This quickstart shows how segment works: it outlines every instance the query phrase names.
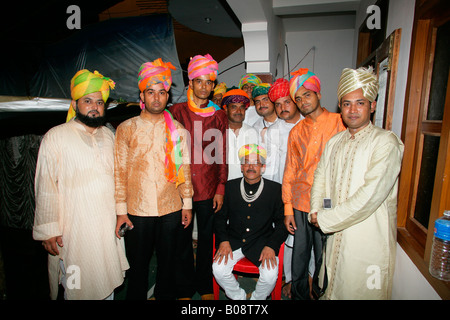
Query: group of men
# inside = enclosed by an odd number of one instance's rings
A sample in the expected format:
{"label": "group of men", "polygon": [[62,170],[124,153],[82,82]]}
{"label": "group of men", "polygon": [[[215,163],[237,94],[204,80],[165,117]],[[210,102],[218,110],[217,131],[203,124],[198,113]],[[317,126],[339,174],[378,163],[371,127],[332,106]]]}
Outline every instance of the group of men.
{"label": "group of men", "polygon": [[[260,275],[250,299],[263,300],[269,296],[277,282],[279,248],[286,241],[284,270],[287,295],[296,300],[316,298],[337,299],[390,299],[395,257],[397,183],[404,145],[394,133],[375,127],[369,117],[375,111],[378,88],[377,78],[370,69],[344,69],[338,87],[338,99],[341,113],[331,113],[320,105],[321,89],[319,77],[305,68],[294,72],[290,80],[278,79],[272,84],[262,82],[257,76],[250,74],[243,76],[237,88],[227,89],[224,83],[215,86],[219,65],[209,54],[193,57],[188,66],[187,102],[168,106],[173,65],[160,59],[144,63],[138,71],[141,113],[121,123],[115,133],[104,126],[106,102],[115,83],[97,72],[80,70],[71,81],[71,105],[66,123],[51,129],[43,138],[39,153],[35,180],[36,210],[33,234],[49,253],[49,273],[52,298],[56,298],[61,284],[66,299],[113,299],[114,290],[127,278],[127,299],[147,299],[149,266],[154,251],[157,257],[155,298],[163,300],[191,299],[196,292],[205,300],[213,298],[213,276],[231,300],[249,298],[232,274],[234,265],[245,256],[258,267]],[[367,285],[368,268],[377,265],[380,270],[376,288]],[[195,255],[192,240],[195,215],[197,235]],[[125,225],[128,230],[123,237],[121,230]],[[214,236],[217,249],[213,257]]]}

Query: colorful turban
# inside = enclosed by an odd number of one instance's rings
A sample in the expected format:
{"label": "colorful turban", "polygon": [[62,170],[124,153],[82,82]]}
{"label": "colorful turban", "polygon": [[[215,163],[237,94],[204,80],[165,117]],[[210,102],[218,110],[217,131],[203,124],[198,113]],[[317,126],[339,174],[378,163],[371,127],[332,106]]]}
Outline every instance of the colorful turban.
{"label": "colorful turban", "polygon": [[227,105],[231,103],[242,103],[244,104],[246,108],[250,105],[250,100],[246,92],[240,89],[234,89],[230,90],[224,94],[222,102],[222,106]]}
{"label": "colorful turban", "polygon": [[223,94],[227,91],[227,87],[225,83],[223,82],[219,83],[219,84],[215,86],[213,95],[222,94]]}
{"label": "colorful turban", "polygon": [[239,89],[243,89],[242,88],[245,84],[250,83],[256,85],[258,85],[262,83],[261,79],[260,78],[253,74],[245,74],[241,79],[238,86],[239,86]]}
{"label": "colorful turban", "polygon": [[172,83],[172,79],[171,70],[177,70],[170,62],[164,63],[160,57],[152,62],[147,62],[141,65],[138,74],[138,85],[141,92],[142,92],[147,88],[155,84],[162,83],[166,91],[169,91]]}
{"label": "colorful turban", "polygon": [[291,73],[292,76],[289,83],[290,85],[290,94],[291,98],[295,101],[295,94],[300,87],[304,86],[305,89],[313,91],[319,93],[321,89],[321,84],[319,79],[316,75],[305,68],[301,68],[296,71]]}
{"label": "colorful turban", "polygon": [[248,144],[243,146],[239,149],[238,156],[241,161],[242,159],[243,158],[251,154],[256,154],[260,156],[264,161],[267,157],[267,153],[265,149],[265,148],[256,144]]}
{"label": "colorful turban", "polygon": [[289,96],[289,89],[290,89],[289,85],[289,81],[283,78],[281,78],[276,80],[274,84],[270,87],[270,89],[268,93],[269,99],[274,103],[277,99]]}
{"label": "colorful turban", "polygon": [[[76,101],[77,100],[86,95],[96,92],[101,92],[103,101],[105,102],[109,99],[110,89],[115,89],[115,82],[109,78],[102,75],[97,71],[91,72],[86,69],[84,69],[77,72],[71,80],[70,87],[72,100]],[[75,116],[75,103],[71,102],[67,116],[66,121],[67,122]]]}
{"label": "colorful turban", "polygon": [[361,88],[363,92],[364,97],[371,102],[375,101],[376,97],[377,97],[379,85],[378,86],[377,76],[374,74],[372,66],[368,68],[360,68],[356,69],[345,68],[342,72],[338,86],[338,91],[337,93],[339,102],[341,101],[342,97],[349,93]]}
{"label": "colorful turban", "polygon": [[260,84],[255,86],[252,91],[252,98],[255,98],[261,95],[265,95],[268,94],[269,90],[270,90],[271,84],[267,83],[262,83]]}
{"label": "colorful turban", "polygon": [[193,80],[193,79],[203,75],[210,75],[211,80],[213,81],[216,79],[218,72],[218,63],[213,59],[211,55],[207,54],[205,56],[199,55],[194,56],[190,61],[188,65],[188,76],[189,80]]}

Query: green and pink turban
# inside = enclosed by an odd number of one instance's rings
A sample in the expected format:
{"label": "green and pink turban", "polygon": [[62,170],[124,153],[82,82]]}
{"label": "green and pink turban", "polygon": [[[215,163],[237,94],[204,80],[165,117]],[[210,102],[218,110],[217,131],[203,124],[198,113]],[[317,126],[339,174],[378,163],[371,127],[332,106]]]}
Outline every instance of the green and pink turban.
{"label": "green and pink turban", "polygon": [[250,83],[256,85],[258,85],[262,83],[261,79],[257,76],[253,74],[245,74],[241,79],[238,86],[240,90],[245,84]]}
{"label": "green and pink turban", "polygon": [[[84,69],[77,72],[71,80],[70,85],[71,96],[73,101],[76,101],[86,95],[96,92],[101,92],[102,96],[102,100],[106,103],[108,99],[110,94],[110,89],[115,89],[115,82],[109,78],[102,75],[97,71],[91,72],[86,69]],[[75,102],[71,102],[67,116],[66,121],[67,122],[75,116]]]}
{"label": "green and pink turban", "polygon": [[295,101],[295,94],[300,87],[304,86],[305,89],[313,91],[320,94],[321,84],[319,79],[316,75],[305,68],[301,68],[296,71],[291,73],[292,76],[289,82],[290,88],[290,94],[291,98]]}
{"label": "green and pink turban", "polygon": [[188,65],[188,77],[190,81],[200,76],[205,75],[210,75],[210,78],[213,82],[217,78],[218,70],[218,63],[213,59],[211,55],[207,54],[205,56],[199,55],[194,56],[190,61]]}
{"label": "green and pink turban", "polygon": [[262,83],[255,86],[252,91],[252,98],[255,98],[261,95],[265,95],[268,94],[269,90],[270,90],[271,84],[267,83]]}

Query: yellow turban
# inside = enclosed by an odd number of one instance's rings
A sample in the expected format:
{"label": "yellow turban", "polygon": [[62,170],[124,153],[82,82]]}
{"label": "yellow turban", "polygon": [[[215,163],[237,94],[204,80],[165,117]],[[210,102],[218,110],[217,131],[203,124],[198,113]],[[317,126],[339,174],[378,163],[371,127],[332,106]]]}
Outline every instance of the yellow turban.
{"label": "yellow turban", "polygon": [[214,89],[214,91],[213,95],[222,94],[223,94],[227,91],[227,87],[225,83],[223,82],[219,83]]}
{"label": "yellow turban", "polygon": [[345,68],[342,72],[338,86],[338,90],[337,93],[339,102],[341,101],[342,97],[349,93],[361,88],[363,92],[364,97],[371,102],[375,101],[377,96],[379,87],[377,77],[373,72],[373,67],[367,68],[360,68],[356,69]]}
{"label": "yellow turban", "polygon": [[[86,69],[84,69],[77,72],[71,80],[71,84],[70,87],[72,100],[76,101],[82,97],[91,93],[97,92],[101,92],[103,101],[106,102],[109,97],[110,89],[115,89],[115,83],[109,78],[102,76],[98,71],[94,71],[93,73]],[[71,103],[67,116],[66,121],[67,122],[75,116],[75,109],[74,103]]]}

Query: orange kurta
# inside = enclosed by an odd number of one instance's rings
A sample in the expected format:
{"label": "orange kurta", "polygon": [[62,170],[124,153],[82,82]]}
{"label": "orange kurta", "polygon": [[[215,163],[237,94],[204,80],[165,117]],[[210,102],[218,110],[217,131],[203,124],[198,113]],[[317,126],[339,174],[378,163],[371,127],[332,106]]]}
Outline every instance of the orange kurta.
{"label": "orange kurta", "polygon": [[307,117],[299,122],[290,132],[289,136],[285,168],[282,186],[282,195],[285,206],[285,215],[293,215],[293,208],[300,211],[309,212],[310,208],[310,192],[314,177],[314,173],[324,148],[328,140],[337,133],[346,129],[339,114],[330,112],[323,108],[323,113],[314,121]]}

